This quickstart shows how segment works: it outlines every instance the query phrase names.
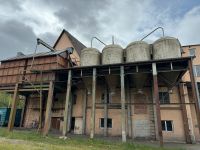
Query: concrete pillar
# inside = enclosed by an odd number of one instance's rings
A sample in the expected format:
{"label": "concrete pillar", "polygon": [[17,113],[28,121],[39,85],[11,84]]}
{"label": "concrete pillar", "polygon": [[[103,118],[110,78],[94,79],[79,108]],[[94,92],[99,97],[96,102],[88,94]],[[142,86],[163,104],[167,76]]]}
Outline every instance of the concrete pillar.
{"label": "concrete pillar", "polygon": [[105,87],[104,92],[104,136],[107,136],[108,132],[107,130],[107,126],[108,112],[108,104],[107,106],[108,99],[108,95],[107,97],[108,93],[108,89],[106,85]]}
{"label": "concrete pillar", "polygon": [[126,142],[126,121],[125,117],[126,119],[125,103],[125,91],[124,76],[124,66],[121,66],[120,69],[121,83],[121,116],[122,130],[122,142]]}
{"label": "concrete pillar", "polygon": [[41,131],[42,127],[42,123],[43,117],[42,119],[43,113],[43,101],[42,90],[40,90],[40,110],[39,123],[39,128]]}
{"label": "concrete pillar", "polygon": [[[157,117],[156,106],[157,105],[153,105],[154,117],[155,133],[155,139],[158,140],[159,140],[158,126],[157,121]],[[154,96],[153,86],[152,89],[152,94],[153,100],[152,100],[154,104],[156,103]]]}
{"label": "concrete pillar", "polygon": [[20,123],[20,127],[23,127],[24,123],[25,116],[26,112],[27,104],[28,95],[26,95],[24,101],[24,106],[22,110]]}
{"label": "concrete pillar", "polygon": [[90,132],[90,138],[93,139],[94,138],[95,130],[95,114],[96,100],[96,68],[93,68],[93,75],[92,79],[93,77],[92,84],[92,102],[91,117],[91,122],[90,129],[91,127]]}
{"label": "concrete pillar", "polygon": [[63,131],[63,136],[66,136],[67,135],[68,127],[68,121],[69,123],[68,119],[69,109],[69,105],[71,90],[71,84],[72,80],[71,82],[72,79],[71,74],[71,70],[69,70],[68,73],[67,87],[66,96],[65,108],[64,115]]}
{"label": "concrete pillar", "polygon": [[45,117],[45,122],[44,126],[43,135],[45,135],[45,137],[48,133],[50,128],[51,122],[52,107],[53,96],[54,90],[54,85],[53,81],[50,81],[48,94],[47,103]]}
{"label": "concrete pillar", "polygon": [[83,103],[82,107],[83,106],[82,110],[83,112],[82,111],[83,115],[82,130],[82,134],[86,134],[86,121],[87,107],[87,89],[83,89],[82,92]]}
{"label": "concrete pillar", "polygon": [[192,89],[193,98],[195,103],[195,107],[197,119],[199,131],[200,134],[200,103],[198,90],[197,87],[198,89],[197,85],[194,75],[192,60],[190,60],[188,61],[189,65],[189,70],[191,83]]}
{"label": "concrete pillar", "polygon": [[12,131],[14,126],[15,119],[16,113],[16,108],[18,96],[18,89],[19,85],[18,82],[15,86],[14,93],[12,101],[12,105],[9,119],[8,127],[8,131]]}
{"label": "concrete pillar", "polygon": [[154,91],[154,95],[153,96],[155,100],[156,104],[156,108],[157,122],[158,131],[160,144],[161,148],[163,145],[163,137],[162,130],[161,121],[160,106],[159,93],[158,86],[157,71],[156,64],[154,63],[152,64],[153,76],[153,86],[154,90],[152,91]]}
{"label": "concrete pillar", "polygon": [[70,132],[71,127],[72,115],[73,108],[72,95],[72,91],[70,94],[68,108],[68,121],[67,128],[67,132]]}
{"label": "concrete pillar", "polygon": [[128,113],[127,111],[128,125],[128,134],[130,138],[133,138],[132,133],[132,119],[131,104],[131,96],[129,84],[129,80],[127,83],[126,90],[127,101],[128,103],[127,107],[129,107],[127,109]]}

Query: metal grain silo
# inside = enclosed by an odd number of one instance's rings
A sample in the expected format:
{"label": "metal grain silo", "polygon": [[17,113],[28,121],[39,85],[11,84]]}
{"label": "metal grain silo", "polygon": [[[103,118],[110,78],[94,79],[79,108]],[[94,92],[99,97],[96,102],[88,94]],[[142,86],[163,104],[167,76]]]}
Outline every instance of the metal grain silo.
{"label": "metal grain silo", "polygon": [[[93,48],[86,48],[82,50],[81,53],[81,66],[89,66],[100,65],[100,55],[101,55],[99,51],[97,49]],[[87,77],[83,78],[83,81],[88,91],[88,94],[90,94],[92,90],[91,91],[92,87],[92,77]]]}
{"label": "metal grain silo", "polygon": [[[151,60],[150,47],[151,46],[147,43],[143,41],[137,41],[130,43],[126,48],[125,53],[126,51],[126,62],[130,62],[145,61]],[[147,77],[147,74],[140,74],[142,73],[138,74],[131,75],[131,80],[134,85],[135,85],[137,90],[140,91],[141,91],[143,87]]]}
{"label": "metal grain silo", "polygon": [[[121,46],[114,44],[110,45],[108,45],[103,48],[102,53],[102,64],[113,64],[122,63],[124,62],[123,49]],[[116,87],[119,83],[119,76],[113,75],[108,75],[107,77],[106,75],[106,80],[109,87],[110,93],[115,93],[115,89]]]}
{"label": "metal grain silo", "polygon": [[[177,39],[173,37],[162,37],[153,43],[153,59],[157,60],[162,59],[176,58],[180,58],[181,56],[181,45],[178,39]],[[170,88],[176,82],[178,77],[180,73],[178,72],[164,72],[166,73],[161,73],[159,74],[160,78],[163,78]]]}

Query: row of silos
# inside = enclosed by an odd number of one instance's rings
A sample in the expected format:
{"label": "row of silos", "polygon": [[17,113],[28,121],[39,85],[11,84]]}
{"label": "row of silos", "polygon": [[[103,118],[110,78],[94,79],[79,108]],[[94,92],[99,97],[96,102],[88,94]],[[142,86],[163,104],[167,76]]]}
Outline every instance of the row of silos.
{"label": "row of silos", "polygon": [[[152,45],[153,46],[152,51],[153,53],[151,54],[151,45],[143,41],[136,41],[131,43],[126,47],[125,52],[121,46],[114,44],[105,46],[102,51],[102,55],[97,49],[93,48],[87,48],[82,50],[81,55],[81,66],[89,66],[109,64],[124,63],[124,59],[126,63],[141,61],[147,61],[153,59],[155,60],[171,58],[176,58],[181,57],[181,50],[180,52],[181,46],[179,40],[175,38],[171,37],[163,37],[154,42]],[[131,79],[135,85],[138,90],[142,88],[146,79],[147,75],[145,74],[135,74],[131,76]],[[106,79],[111,92],[114,92],[114,90],[119,80],[119,76],[106,76]],[[86,87],[91,87],[91,85],[87,85],[92,83],[87,78],[85,81]],[[92,89],[88,88],[89,92],[90,91]],[[125,60],[124,57],[124,53],[125,55]]]}

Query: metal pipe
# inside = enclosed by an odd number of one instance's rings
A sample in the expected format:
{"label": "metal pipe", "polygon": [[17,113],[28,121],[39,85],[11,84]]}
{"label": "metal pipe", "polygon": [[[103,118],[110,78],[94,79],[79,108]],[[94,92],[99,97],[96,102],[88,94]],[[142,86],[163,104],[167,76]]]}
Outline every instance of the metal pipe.
{"label": "metal pipe", "polygon": [[140,40],[142,41],[147,37],[156,31],[156,30],[161,29],[162,31],[163,38],[165,36],[164,32],[164,28],[162,27],[158,27],[152,31]]}
{"label": "metal pipe", "polygon": [[106,46],[106,44],[100,40],[100,39],[96,37],[92,37],[91,40],[91,47],[92,49],[93,39],[99,40],[98,41]]}
{"label": "metal pipe", "polygon": [[114,36],[112,36],[112,43],[114,46]]}
{"label": "metal pipe", "polygon": [[46,43],[42,40],[38,38],[37,39],[37,45],[40,45],[41,44],[47,48],[54,52],[55,50],[55,49]]}

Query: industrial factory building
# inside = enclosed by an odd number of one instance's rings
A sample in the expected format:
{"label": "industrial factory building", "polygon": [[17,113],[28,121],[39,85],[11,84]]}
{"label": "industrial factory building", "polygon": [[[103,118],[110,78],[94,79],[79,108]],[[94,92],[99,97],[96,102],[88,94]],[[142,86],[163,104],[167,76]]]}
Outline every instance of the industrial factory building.
{"label": "industrial factory building", "polygon": [[[39,128],[45,136],[52,131],[64,136],[68,134],[82,134],[89,135],[91,139],[97,136],[121,136],[124,143],[128,138],[135,139],[158,140],[162,144],[167,141],[193,143],[200,142],[200,120],[198,83],[200,74],[200,68],[194,54],[200,53],[191,46],[181,46],[177,38],[163,36],[151,44],[146,43],[143,40],[130,43],[125,49],[114,43],[108,45],[100,41],[105,46],[102,51],[92,47],[92,41],[99,38],[93,38],[91,42],[91,47],[87,48],[67,31],[63,30],[61,34],[53,47],[48,45],[39,39],[38,43],[47,47],[52,51],[43,53],[37,53],[30,55],[25,55],[20,53],[15,57],[1,61],[0,72],[0,90],[8,92],[13,94],[12,108],[8,128],[11,131],[13,127],[18,95],[24,96],[25,102],[22,125],[25,128]],[[196,63],[194,68],[193,63]]]}

